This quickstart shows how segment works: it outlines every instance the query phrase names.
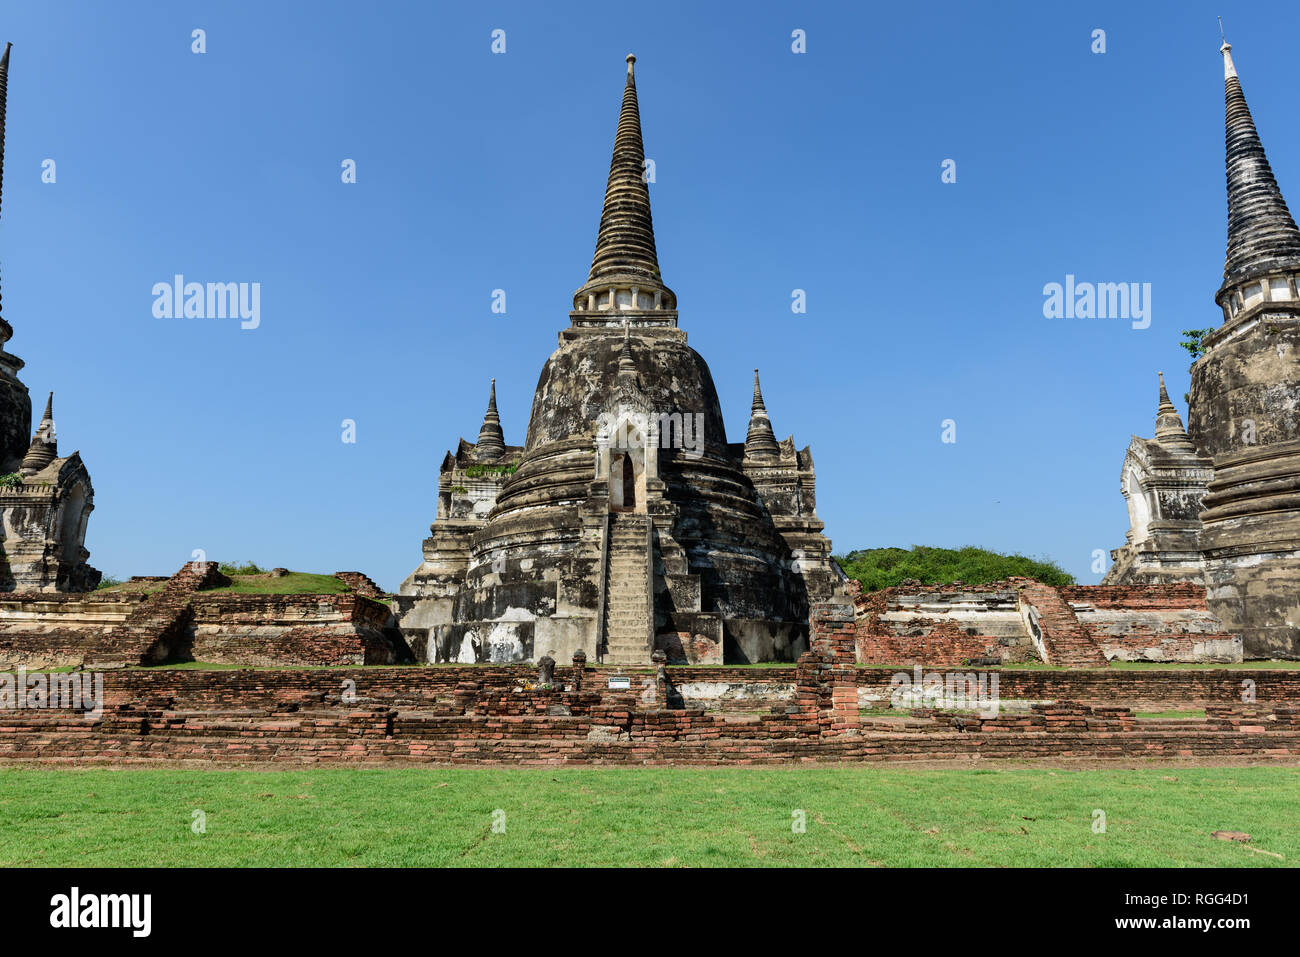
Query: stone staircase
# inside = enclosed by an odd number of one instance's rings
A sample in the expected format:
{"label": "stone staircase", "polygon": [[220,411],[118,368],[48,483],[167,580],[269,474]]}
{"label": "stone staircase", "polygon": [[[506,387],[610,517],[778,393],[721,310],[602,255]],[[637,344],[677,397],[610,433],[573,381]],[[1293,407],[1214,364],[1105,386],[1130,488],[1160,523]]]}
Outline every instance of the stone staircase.
{"label": "stone staircase", "polygon": [[1085,627],[1080,623],[1071,606],[1054,587],[1036,583],[1022,587],[1019,600],[1038,612],[1037,626],[1040,632],[1045,663],[1072,668],[1090,668],[1107,667],[1109,663],[1100,647]]}
{"label": "stone staircase", "polygon": [[647,550],[647,516],[629,513],[610,513],[604,626],[607,646],[604,663],[619,665],[646,665],[651,660],[649,606],[650,571]]}
{"label": "stone staircase", "polygon": [[117,664],[148,665],[161,663],[172,658],[186,642],[193,618],[192,598],[195,592],[231,583],[229,579],[220,573],[216,562],[187,562],[181,569],[169,578],[164,586],[133,610],[123,622],[98,641],[86,648],[84,662],[86,666]]}

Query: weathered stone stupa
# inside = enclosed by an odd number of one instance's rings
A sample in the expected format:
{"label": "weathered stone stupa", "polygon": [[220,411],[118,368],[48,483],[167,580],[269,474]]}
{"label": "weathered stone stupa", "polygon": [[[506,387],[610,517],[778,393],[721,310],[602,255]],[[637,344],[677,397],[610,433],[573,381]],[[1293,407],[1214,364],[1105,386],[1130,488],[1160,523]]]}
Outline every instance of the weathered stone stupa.
{"label": "weathered stone stupa", "polygon": [[[1206,584],[1209,607],[1228,632],[1241,633],[1246,658],[1300,658],[1300,234],[1275,179],[1243,93],[1228,43],[1221,47],[1225,70],[1228,237],[1223,281],[1214,299],[1223,312],[1224,323],[1202,338],[1202,354],[1193,366],[1186,437],[1157,434],[1155,444],[1135,439],[1126,462],[1125,494],[1130,500],[1129,544],[1117,551],[1107,583],[1200,579]],[[1176,411],[1163,393],[1161,422]],[[1143,459],[1142,451],[1159,445],[1160,453]],[[1199,555],[1189,554],[1193,535]],[[1194,523],[1189,506],[1196,503]]]}
{"label": "weathered stone stupa", "polygon": [[[13,326],[0,317],[0,460],[0,548],[0,590],[85,591],[94,589],[102,575],[86,563],[90,553],[83,547],[88,517],[93,508],[93,490],[88,473],[77,451],[66,457],[58,456],[51,393],[39,428],[28,444],[31,423],[31,402],[27,387],[17,377],[25,362],[3,348],[13,334]],[[3,182],[4,138],[10,43],[0,55],[0,190]]]}
{"label": "weathered stone stupa", "polygon": [[587,281],[574,295],[570,321],[538,379],[524,446],[506,445],[496,407],[495,382],[478,443],[462,442],[442,463],[436,519],[424,544],[424,561],[403,584],[394,605],[407,639],[431,661],[568,660],[578,649],[612,663],[647,664],[654,649],[664,649],[670,661],[705,663],[792,659],[806,649],[809,602],[829,598],[843,586],[815,509],[815,478],[810,451],[775,439],[756,376],[747,441],[729,444],[710,370],[679,327],[676,297],[661,277],[654,236],[633,64],[630,56],[593,263]]}
{"label": "weathered stone stupa", "polygon": [[1200,543],[1201,524],[1199,514],[1212,471],[1209,458],[1200,454],[1187,434],[1160,373],[1159,399],[1154,440],[1133,436],[1122,466],[1121,489],[1128,507],[1130,526],[1125,545],[1111,553],[1113,562],[1105,583],[1153,583],[1203,580],[1204,569]]}

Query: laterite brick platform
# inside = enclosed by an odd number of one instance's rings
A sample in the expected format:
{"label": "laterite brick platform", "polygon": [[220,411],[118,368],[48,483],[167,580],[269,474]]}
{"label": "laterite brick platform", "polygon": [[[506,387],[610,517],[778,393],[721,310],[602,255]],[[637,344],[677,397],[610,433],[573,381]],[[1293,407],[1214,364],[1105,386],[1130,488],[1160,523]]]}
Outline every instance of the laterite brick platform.
{"label": "laterite brick platform", "polygon": [[[817,761],[1165,758],[1288,760],[1300,759],[1300,673],[1284,671],[1003,671],[998,674],[1000,700],[1016,704],[992,716],[928,709],[878,715],[863,707],[886,702],[896,671],[854,667],[855,628],[850,607],[824,604],[814,608],[812,648],[793,669],[663,668],[628,672],[629,689],[609,689],[610,670],[588,668],[584,660],[540,674],[527,667],[377,667],[227,671],[123,670],[104,672],[104,710],[93,719],[70,710],[0,710],[0,760],[64,763],[270,762],[283,764],[371,762],[533,764],[606,763],[629,764],[771,764]],[[1203,707],[1208,715],[1200,720],[1159,721],[1135,719],[1136,703]],[[1243,704],[1243,680],[1255,699]]]}

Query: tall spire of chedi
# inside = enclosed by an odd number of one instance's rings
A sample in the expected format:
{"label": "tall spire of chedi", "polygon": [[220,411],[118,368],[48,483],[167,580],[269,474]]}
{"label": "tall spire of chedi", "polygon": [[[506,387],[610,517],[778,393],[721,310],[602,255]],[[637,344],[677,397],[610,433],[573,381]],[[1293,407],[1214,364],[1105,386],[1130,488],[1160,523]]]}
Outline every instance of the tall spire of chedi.
{"label": "tall spire of chedi", "polygon": [[[5,128],[5,119],[7,99],[7,82],[11,43],[6,42],[3,52],[0,56],[0,200],[2,198]],[[11,338],[13,330],[7,321],[0,317],[0,347]]]}
{"label": "tall spire of chedi", "polygon": [[2,195],[5,115],[7,100],[7,81],[11,44],[6,42],[4,50],[0,57],[0,195]]}
{"label": "tall spire of chedi", "polygon": [[475,450],[478,458],[486,460],[492,460],[500,458],[505,452],[504,438],[497,407],[495,389],[495,378],[491,382],[491,386],[489,403],[479,435]]}
{"label": "tall spire of chedi", "polygon": [[[13,335],[13,328],[4,318],[0,316],[0,472],[13,472],[19,467],[31,435],[31,401],[26,387],[18,378],[18,373],[24,366],[23,360],[7,351],[5,345]],[[3,175],[8,74],[11,44],[6,44],[0,56],[0,188],[3,183]]]}
{"label": "tall spire of chedi", "polygon": [[[1224,60],[1226,111],[1226,171],[1228,202],[1228,235],[1223,284],[1216,299],[1222,304],[1225,296],[1242,285],[1281,274],[1281,285],[1286,286],[1285,272],[1300,271],[1300,233],[1277,184],[1245,98],[1231,54],[1232,46],[1225,41],[1220,50]],[[1231,303],[1230,315],[1251,304],[1252,295],[1241,296],[1239,291]]]}
{"label": "tall spire of chedi", "polygon": [[604,320],[621,325],[625,313],[657,313],[661,315],[636,318],[636,324],[675,324],[675,316],[662,314],[676,309],[675,295],[662,282],[655,243],[634,68],[636,57],[628,54],[626,78],[595,251],[587,282],[574,294],[574,321]]}

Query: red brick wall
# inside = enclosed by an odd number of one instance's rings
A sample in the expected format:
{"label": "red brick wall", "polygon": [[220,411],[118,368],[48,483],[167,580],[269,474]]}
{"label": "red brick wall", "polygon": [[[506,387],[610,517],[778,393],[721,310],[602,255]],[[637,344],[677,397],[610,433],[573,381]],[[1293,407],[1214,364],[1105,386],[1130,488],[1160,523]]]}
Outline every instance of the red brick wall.
{"label": "red brick wall", "polygon": [[119,624],[69,623],[55,611],[35,619],[0,620],[0,667],[38,668],[85,664],[157,664],[175,660],[194,660],[255,666],[393,664],[403,650],[386,629],[391,613],[385,605],[356,593],[341,595],[276,595],[214,594],[206,590],[228,582],[213,563],[190,563],[184,566],[153,594],[77,595],[14,593],[0,597],[0,606],[23,611],[66,605],[113,604],[127,613]]}
{"label": "red brick wall", "polygon": [[1087,602],[1099,608],[1117,608],[1139,610],[1155,609],[1172,610],[1179,609],[1206,610],[1206,590],[1204,586],[1191,583],[1171,583],[1167,584],[1153,584],[1066,586],[1057,589],[1062,597],[1071,602]]}
{"label": "red brick wall", "polygon": [[357,594],[333,595],[259,595],[199,593],[192,601],[195,630],[188,656],[196,661],[264,666],[287,665],[334,665],[393,664],[396,652],[383,630],[391,614],[385,605]]}
{"label": "red brick wall", "polygon": [[[605,762],[777,763],[812,760],[895,760],[1000,757],[1014,758],[1244,756],[1260,759],[1300,757],[1300,672],[1255,671],[1079,672],[999,672],[1001,697],[1053,697],[1056,703],[989,719],[939,712],[917,713],[931,720],[890,729],[859,717],[855,687],[861,682],[888,692],[891,670],[852,667],[853,625],[837,611],[814,609],[813,648],[794,669],[742,669],[746,682],[760,670],[774,683],[793,680],[800,693],[763,714],[737,719],[694,708],[664,709],[654,700],[652,672],[639,672],[632,692],[610,692],[603,680],[608,671],[586,670],[580,691],[525,689],[532,668],[432,667],[258,671],[117,671],[104,674],[105,710],[97,722],[61,711],[0,710],[0,759],[102,761],[407,761],[527,763]],[[1217,696],[1203,722],[1139,722],[1132,718],[1132,694],[1149,695],[1162,686],[1165,694]],[[740,669],[671,668],[675,683],[736,674]],[[1256,680],[1257,704],[1241,706],[1239,682],[1244,675]],[[555,676],[572,685],[575,670],[563,667]],[[1083,692],[1090,705],[1065,692]]]}
{"label": "red brick wall", "polygon": [[844,734],[860,728],[855,659],[856,628],[852,604],[818,603],[812,607],[810,617],[811,629],[810,650],[800,656],[796,667],[795,692],[798,711],[806,720],[815,717],[821,733],[825,735]]}
{"label": "red brick wall", "polygon": [[406,762],[533,764],[588,763],[780,763],[822,761],[1115,758],[1242,757],[1291,760],[1300,755],[1300,733],[1293,716],[1272,712],[1217,719],[1178,729],[1125,720],[1121,711],[1087,713],[1059,706],[1025,717],[1011,716],[988,723],[940,715],[923,730],[809,735],[801,723],[776,716],[727,723],[691,711],[639,711],[630,703],[610,702],[587,715],[457,715],[413,714],[372,707],[265,715],[194,715],[162,710],[114,712],[93,723],[48,712],[0,714],[0,760],[75,761],[84,763],[149,761]]}
{"label": "red brick wall", "polygon": [[[536,674],[531,666],[456,666],[439,666],[253,670],[130,670],[105,673],[105,692],[124,701],[171,701],[177,709],[206,710],[231,702],[249,702],[253,707],[280,701],[324,701],[337,699],[346,680],[354,683],[358,697],[400,708],[425,706],[441,697],[451,696],[458,684],[471,681],[485,689],[510,689]],[[997,669],[1001,698],[1021,700],[1074,700],[1094,703],[1233,704],[1241,701],[1243,679],[1252,681],[1256,700],[1270,705],[1300,703],[1300,670],[1207,669],[1143,670],[1074,671]],[[751,687],[792,688],[797,680],[795,667],[733,668],[668,667],[673,683],[736,681]],[[858,688],[887,698],[894,668],[857,668],[854,679]],[[607,675],[629,673],[624,669],[587,667],[584,689],[606,691]],[[556,667],[558,680],[572,684],[572,669]],[[977,675],[991,669],[963,668]],[[652,681],[651,671],[633,672]]]}
{"label": "red brick wall", "polygon": [[363,573],[355,571],[340,571],[335,573],[334,577],[342,581],[350,587],[354,593],[367,597],[375,598],[382,597],[385,593],[376,583]]}
{"label": "red brick wall", "polygon": [[918,627],[930,627],[929,634],[908,636],[885,633],[883,629],[859,628],[856,641],[859,662],[866,664],[892,664],[902,666],[921,664],[932,666],[959,666],[973,659],[989,657],[1000,657],[998,638],[990,636],[971,636],[962,631],[956,622],[917,618],[911,623]]}

